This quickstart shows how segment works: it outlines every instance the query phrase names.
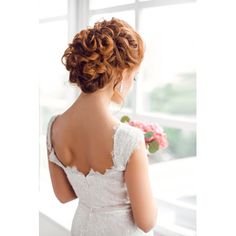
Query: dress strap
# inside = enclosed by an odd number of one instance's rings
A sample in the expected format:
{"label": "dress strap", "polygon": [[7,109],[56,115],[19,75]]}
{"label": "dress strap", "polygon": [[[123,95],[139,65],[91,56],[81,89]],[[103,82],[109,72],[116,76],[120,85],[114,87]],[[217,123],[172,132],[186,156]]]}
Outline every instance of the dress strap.
{"label": "dress strap", "polygon": [[66,168],[59,160],[56,155],[53,147],[51,141],[51,128],[53,124],[53,123],[55,120],[59,115],[53,115],[50,119],[48,123],[46,138],[47,148],[49,152],[49,161],[53,162],[58,165],[62,168],[64,169]]}
{"label": "dress strap", "polygon": [[51,142],[51,128],[53,123],[56,118],[57,115],[53,115],[50,119],[48,123],[47,130],[46,138],[47,148],[49,150],[49,154],[51,152],[53,148]]}

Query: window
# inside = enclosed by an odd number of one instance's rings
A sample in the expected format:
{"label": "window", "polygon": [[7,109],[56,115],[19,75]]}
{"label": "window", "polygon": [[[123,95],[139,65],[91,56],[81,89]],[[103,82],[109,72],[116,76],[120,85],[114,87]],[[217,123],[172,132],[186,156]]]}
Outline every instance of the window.
{"label": "window", "polygon": [[195,70],[194,33],[195,29],[194,22],[194,6],[191,4],[181,4],[175,5],[149,8],[141,10],[140,23],[140,31],[147,45],[146,56],[144,59],[142,70],[142,88],[141,95],[143,98],[143,102],[140,109],[144,111],[153,112],[161,112],[173,115],[181,115],[194,117],[196,113],[196,96],[195,85],[196,75]]}
{"label": "window", "polygon": [[[140,85],[142,88],[138,94],[141,98],[137,108],[139,113],[146,112],[150,112],[154,114],[166,114],[172,117],[174,123],[175,117],[187,117],[191,119],[195,119],[196,111],[196,82],[194,40],[195,27],[194,22],[195,19],[194,14],[195,4],[177,4],[158,7],[154,7],[144,8],[140,10],[139,26],[139,30],[144,39],[147,46],[146,53],[140,73]],[[164,161],[179,158],[196,156],[196,132],[194,128],[190,130],[169,127],[165,126],[164,128],[169,138],[170,144],[167,150],[162,153],[157,153],[155,159],[158,161]]]}
{"label": "window", "polygon": [[[53,0],[40,0],[40,60],[40,108],[41,120],[40,167],[41,181],[46,175],[45,184],[42,180],[43,187],[48,185],[49,178],[47,168],[46,147],[45,143],[46,126],[52,114],[63,112],[74,100],[77,95],[78,90],[69,84],[68,79],[69,75],[60,61],[67,44],[77,32],[98,20],[111,19],[112,16],[123,19],[135,28],[142,36],[146,45],[145,57],[133,89],[127,96],[123,109],[117,113],[119,117],[123,115],[128,115],[134,119],[159,123],[168,135],[169,145],[168,149],[152,154],[149,160],[152,186],[159,205],[159,218],[154,235],[196,235],[196,195],[194,179],[194,173],[196,149],[196,62],[194,41],[195,37],[195,0],[170,0],[166,1],[158,0],[70,0],[63,0],[59,1]],[[66,223],[70,225],[71,221]]]}

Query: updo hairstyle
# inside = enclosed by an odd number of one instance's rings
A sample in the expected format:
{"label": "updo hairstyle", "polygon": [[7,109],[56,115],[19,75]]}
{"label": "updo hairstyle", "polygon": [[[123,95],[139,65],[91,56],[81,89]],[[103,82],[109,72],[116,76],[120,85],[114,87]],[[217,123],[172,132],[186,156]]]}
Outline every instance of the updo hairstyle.
{"label": "updo hairstyle", "polygon": [[115,82],[113,88],[113,90],[122,79],[122,72],[127,68],[130,72],[140,65],[144,55],[144,45],[140,36],[129,24],[122,20],[113,17],[110,21],[104,20],[101,22],[96,22],[93,28],[88,27],[88,28],[81,31],[74,36],[72,43],[68,43],[69,47],[65,51],[61,59],[66,68],[69,72],[69,81],[78,85],[84,93],[92,93],[102,88],[112,81],[113,77],[115,77]]}

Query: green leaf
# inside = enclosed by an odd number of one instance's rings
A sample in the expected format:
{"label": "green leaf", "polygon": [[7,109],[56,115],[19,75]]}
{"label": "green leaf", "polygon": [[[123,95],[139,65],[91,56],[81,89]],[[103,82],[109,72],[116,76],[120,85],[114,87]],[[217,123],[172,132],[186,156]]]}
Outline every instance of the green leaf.
{"label": "green leaf", "polygon": [[124,122],[129,122],[130,120],[130,119],[127,115],[123,115],[125,116],[121,117],[120,121],[121,119],[121,122],[126,123]]}
{"label": "green leaf", "polygon": [[144,134],[145,138],[151,138],[154,132],[150,131],[148,132],[147,132]]}
{"label": "green leaf", "polygon": [[158,142],[154,140],[154,142],[153,140],[150,144],[149,142],[149,146],[148,149],[150,153],[154,153],[154,152],[158,151],[159,147],[159,143]]}

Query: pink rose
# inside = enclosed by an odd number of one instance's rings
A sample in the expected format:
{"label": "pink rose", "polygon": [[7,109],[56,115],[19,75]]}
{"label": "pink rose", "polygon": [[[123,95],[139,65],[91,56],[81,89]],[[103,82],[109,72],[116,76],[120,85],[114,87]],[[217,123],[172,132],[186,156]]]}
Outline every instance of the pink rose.
{"label": "pink rose", "polygon": [[163,149],[167,147],[168,145],[167,136],[164,132],[162,127],[158,124],[152,123],[147,124],[147,123],[139,121],[129,121],[128,123],[132,126],[139,128],[145,133],[148,132],[153,132],[153,133],[152,137],[149,138],[145,137],[145,139],[146,145],[154,140],[156,140],[159,144],[159,148],[163,148]]}

